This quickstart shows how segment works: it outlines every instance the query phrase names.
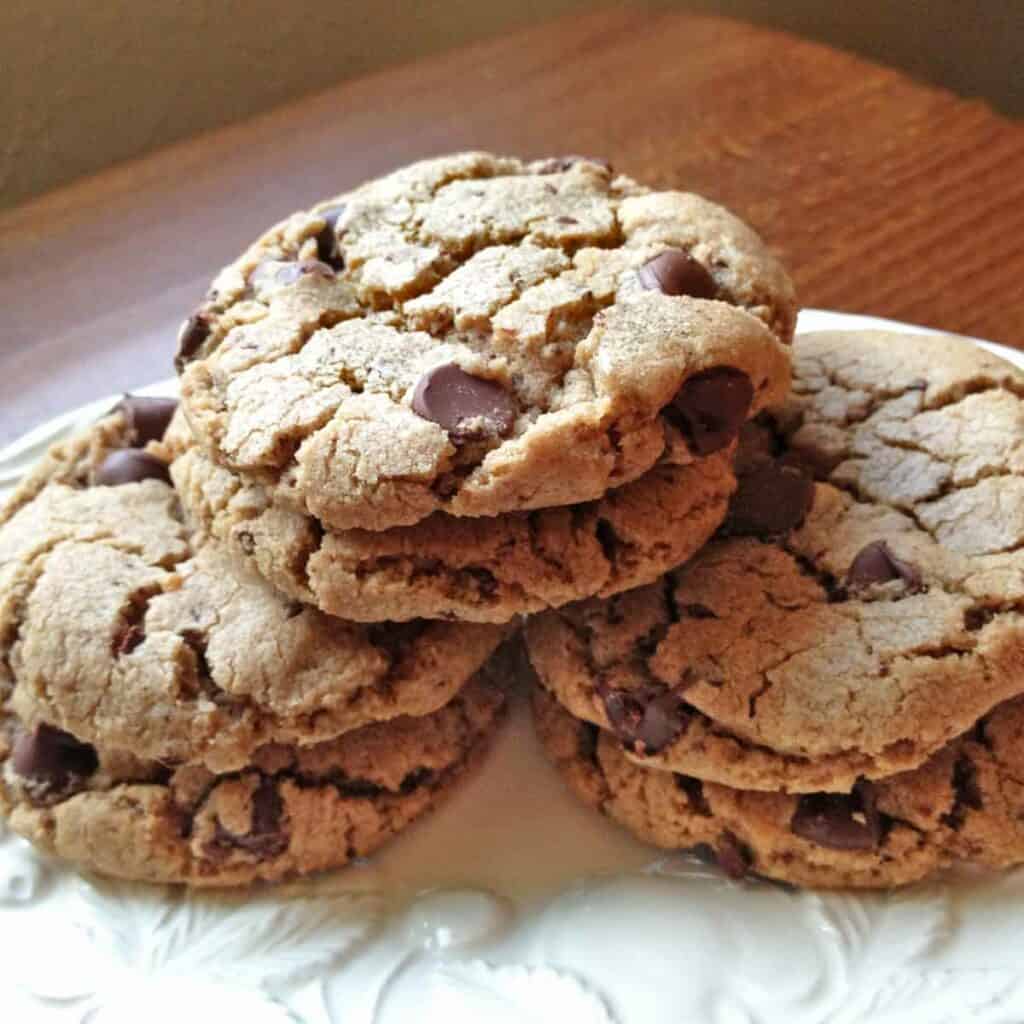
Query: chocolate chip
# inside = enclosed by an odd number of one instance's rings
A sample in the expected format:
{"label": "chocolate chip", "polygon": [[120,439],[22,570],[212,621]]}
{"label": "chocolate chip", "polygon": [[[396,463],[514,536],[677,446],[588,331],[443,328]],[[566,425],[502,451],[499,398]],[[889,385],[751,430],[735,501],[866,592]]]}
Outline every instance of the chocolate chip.
{"label": "chocolate chip", "polygon": [[265,836],[279,832],[281,819],[283,811],[283,802],[273,781],[268,778],[263,778],[254,793],[252,800],[252,822],[251,835],[259,837]]}
{"label": "chocolate chip", "polygon": [[336,230],[337,222],[346,209],[346,204],[339,204],[317,211],[317,215],[325,221],[325,226],[316,237],[317,245],[317,253],[320,260],[334,270],[341,270],[344,266],[344,258],[340,251]]}
{"label": "chocolate chip", "polygon": [[581,162],[594,164],[601,167],[610,174],[613,168],[609,161],[604,159],[574,154],[561,157],[550,158],[542,162],[537,169],[537,173],[542,174],[562,173]]}
{"label": "chocolate chip", "polygon": [[964,615],[964,623],[965,629],[972,632],[980,630],[994,618],[995,614],[993,610],[982,607],[972,607],[965,610]]}
{"label": "chocolate chip", "polygon": [[145,638],[145,633],[140,626],[134,624],[125,626],[115,637],[112,646],[112,652],[116,658],[129,654],[141,644]]}
{"label": "chocolate chip", "polygon": [[851,794],[818,793],[801,796],[791,821],[791,830],[797,835],[819,845],[846,851],[862,851],[876,848],[882,836],[882,822],[876,806],[875,787],[862,779],[854,788]]}
{"label": "chocolate chip", "polygon": [[15,742],[11,760],[14,770],[23,777],[41,784],[54,791],[66,789],[72,782],[90,777],[98,768],[98,758],[93,747],[79,741],[70,734],[47,724],[39,724],[30,732],[23,732]]}
{"label": "chocolate chip", "polygon": [[703,783],[697,778],[676,773],[673,777],[677,788],[686,795],[690,811],[703,817],[710,817],[712,812],[703,791]]}
{"label": "chocolate chip", "polygon": [[132,435],[132,442],[135,447],[142,448],[149,442],[161,440],[178,405],[177,399],[147,397],[127,395],[114,409],[124,415]]}
{"label": "chocolate chip", "polygon": [[915,566],[896,557],[883,539],[868,544],[856,555],[847,573],[847,586],[852,590],[864,590],[876,584],[882,584],[899,579],[903,581],[911,594],[924,589],[920,570]]}
{"label": "chocolate chip", "polygon": [[208,313],[200,310],[195,313],[183,324],[178,337],[178,350],[174,360],[174,365],[177,372],[181,374],[188,362],[192,360],[211,333],[211,321]]}
{"label": "chocolate chip", "polygon": [[697,374],[685,382],[666,412],[686,433],[694,450],[701,455],[707,455],[728,446],[737,436],[747,417],[754,395],[754,389],[749,377],[740,370],[727,367],[718,367]]}
{"label": "chocolate chip", "polygon": [[804,522],[812,507],[815,493],[815,486],[811,478],[799,469],[772,461],[739,478],[738,488],[730,503],[726,524],[729,533],[767,538],[780,535],[798,527]]}
{"label": "chocolate chip", "polygon": [[642,287],[648,290],[657,290],[666,295],[710,299],[717,295],[717,287],[711,275],[704,265],[683,250],[671,249],[658,254],[638,269],[638,276]]}
{"label": "chocolate chip", "polygon": [[134,448],[115,451],[108,455],[94,475],[94,484],[101,486],[117,486],[130,483],[140,482],[147,479],[156,479],[170,484],[170,478],[167,464],[149,453]]}
{"label": "chocolate chip", "polygon": [[417,415],[437,423],[458,441],[506,435],[514,423],[516,412],[514,400],[501,386],[491,381],[470,375],[455,364],[451,363],[432,368],[418,380],[412,399],[412,409]]}
{"label": "chocolate chip", "polygon": [[668,689],[652,687],[629,691],[600,685],[598,691],[613,731],[630,750],[643,755],[657,754],[672,743],[682,734],[690,718],[690,712],[686,704],[674,693]]}
{"label": "chocolate chip", "polygon": [[727,876],[734,880],[739,880],[745,877],[749,872],[752,859],[749,851],[731,831],[725,830],[719,838],[715,851],[715,856],[717,863]]}
{"label": "chocolate chip", "polygon": [[984,805],[982,793],[979,785],[976,766],[969,756],[961,754],[954,763],[951,781],[954,793],[954,804],[950,812],[942,816],[943,823],[954,830],[962,828],[969,810],[982,810]]}

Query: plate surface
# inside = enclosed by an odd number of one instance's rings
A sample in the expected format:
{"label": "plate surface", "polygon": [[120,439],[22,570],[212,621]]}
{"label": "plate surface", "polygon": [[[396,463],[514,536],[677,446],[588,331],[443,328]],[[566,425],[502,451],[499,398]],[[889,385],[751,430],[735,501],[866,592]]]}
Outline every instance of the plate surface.
{"label": "plate surface", "polygon": [[[889,895],[815,894],[752,881],[730,882],[683,855],[663,856],[572,800],[539,751],[521,698],[485,767],[434,814],[369,861],[320,879],[243,895],[193,895],[89,878],[41,856],[0,825],[0,1019],[21,1022],[78,1021],[91,1024],[236,1020],[251,1024],[408,1024],[421,1021],[562,1024],[951,1024],[965,1021],[1018,1024],[1024,1019],[1024,870],[993,877],[965,873]],[[117,400],[112,396],[57,418],[0,452],[0,496],[53,441],[103,412]],[[890,321],[810,310],[801,314],[798,330],[878,328],[923,331]],[[175,381],[163,381],[138,393],[174,394]],[[979,341],[1022,367],[1022,353]]]}

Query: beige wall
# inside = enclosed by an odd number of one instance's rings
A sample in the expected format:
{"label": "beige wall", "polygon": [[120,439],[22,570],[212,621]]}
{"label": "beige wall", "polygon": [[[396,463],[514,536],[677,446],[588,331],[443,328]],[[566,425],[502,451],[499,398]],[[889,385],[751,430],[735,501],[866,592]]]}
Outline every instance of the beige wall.
{"label": "beige wall", "polygon": [[[352,75],[568,11],[601,6],[600,0],[333,0],[0,0],[0,206],[7,205],[168,142],[248,115]],[[1008,111],[1024,114],[1024,0],[707,0],[665,1],[652,6],[715,10],[789,28],[866,53],[967,94],[981,94]]]}

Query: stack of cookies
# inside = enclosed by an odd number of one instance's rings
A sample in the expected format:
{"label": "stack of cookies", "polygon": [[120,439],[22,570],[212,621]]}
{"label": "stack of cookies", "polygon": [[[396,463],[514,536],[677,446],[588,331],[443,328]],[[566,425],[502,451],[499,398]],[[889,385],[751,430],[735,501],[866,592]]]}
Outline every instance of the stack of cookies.
{"label": "stack of cookies", "polygon": [[720,533],[691,560],[648,586],[604,600],[590,600],[537,616],[526,625],[527,648],[540,683],[534,695],[535,720],[547,750],[577,795],[646,840],[668,849],[700,849],[736,877],[750,872],[807,886],[883,888],[916,881],[959,861],[1002,868],[1024,858],[1024,374],[966,340],[878,333],[800,335],[794,344],[793,396],[745,429],[737,465],[740,484]]}
{"label": "stack of cookies", "polygon": [[788,394],[795,308],[790,281],[753,232],[726,211],[694,195],[647,190],[596,161],[576,157],[528,163],[481,153],[417,163],[273,227],[220,275],[178,339],[182,404],[134,398],[52,452],[0,516],[0,802],[13,828],[53,853],[108,874],[205,886],[272,880],[337,866],[372,849],[434,803],[480,755],[502,709],[503,656],[494,653],[521,616],[646,586],[701,550],[722,524],[736,486],[734,463],[741,429]]}

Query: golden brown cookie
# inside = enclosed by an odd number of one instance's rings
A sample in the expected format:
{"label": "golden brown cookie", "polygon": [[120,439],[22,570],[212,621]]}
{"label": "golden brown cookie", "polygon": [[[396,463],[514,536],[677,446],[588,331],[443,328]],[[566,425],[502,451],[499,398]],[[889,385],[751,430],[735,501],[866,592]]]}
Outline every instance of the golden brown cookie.
{"label": "golden brown cookie", "polygon": [[586,502],[643,474],[672,446],[693,461],[729,446],[746,417],[781,396],[788,373],[785,345],[792,333],[796,309],[789,279],[752,230],[722,208],[689,193],[651,191],[589,159],[524,162],[478,152],[416,163],[276,225],[217,277],[205,303],[183,326],[178,359],[183,399],[193,431],[212,459],[332,529],[380,529],[416,523],[439,511],[459,516],[484,516]]}
{"label": "golden brown cookie", "polygon": [[122,751],[94,747],[44,723],[27,730],[9,714],[0,718],[0,806],[11,828],[47,852],[82,867],[113,877],[196,886],[236,886],[258,881],[276,881],[339,867],[374,850],[442,800],[458,779],[478,763],[503,712],[503,692],[484,677],[470,683],[445,706],[423,717],[401,717],[361,728],[329,741],[307,746],[272,744],[256,749],[252,762],[235,772],[216,774],[197,764],[165,765],[143,761]]}
{"label": "golden brown cookie", "polygon": [[811,888],[887,889],[920,880],[961,861],[1001,869],[1024,861],[1024,701],[1019,697],[996,708],[969,733],[945,747],[917,769],[873,783],[861,781],[847,793],[790,794],[739,790],[668,771],[642,767],[626,758],[616,737],[572,716],[540,687],[533,692],[535,721],[543,746],[575,794],[644,840],[662,848],[690,850],[711,856],[733,877],[755,874]]}
{"label": "golden brown cookie", "polygon": [[[200,761],[219,774],[249,765],[256,749],[270,742],[306,744],[329,739],[373,721],[430,713],[448,701],[481,666],[503,637],[500,627],[448,622],[364,625],[333,618],[284,597],[215,542],[194,533],[184,523],[159,445],[135,423],[146,403],[132,398],[127,407],[52,450],[0,514],[0,695],[27,726],[43,721],[104,749],[129,750],[142,760],[175,763]],[[159,418],[165,426],[173,407],[165,404]]]}
{"label": "golden brown cookie", "polygon": [[872,333],[802,335],[794,345],[794,400],[768,417],[740,460],[740,483],[722,536],[660,582],[601,602],[586,602],[538,617],[527,628],[531,658],[543,683],[572,713],[618,733],[631,759],[744,789],[846,792],[859,777],[877,778],[916,767],[1000,702],[1024,691],[1024,457],[1024,374],[965,340]]}
{"label": "golden brown cookie", "polygon": [[676,465],[667,459],[638,479],[589,503],[486,518],[458,518],[439,512],[414,525],[381,531],[332,530],[287,504],[275,503],[267,489],[211,461],[185,431],[176,431],[178,456],[170,468],[177,492],[189,516],[286,594],[329,613],[361,621],[455,618],[463,621],[500,622],[593,595],[605,596],[648,583],[697,552],[721,524],[736,484],[732,468],[733,446],[693,463]]}

